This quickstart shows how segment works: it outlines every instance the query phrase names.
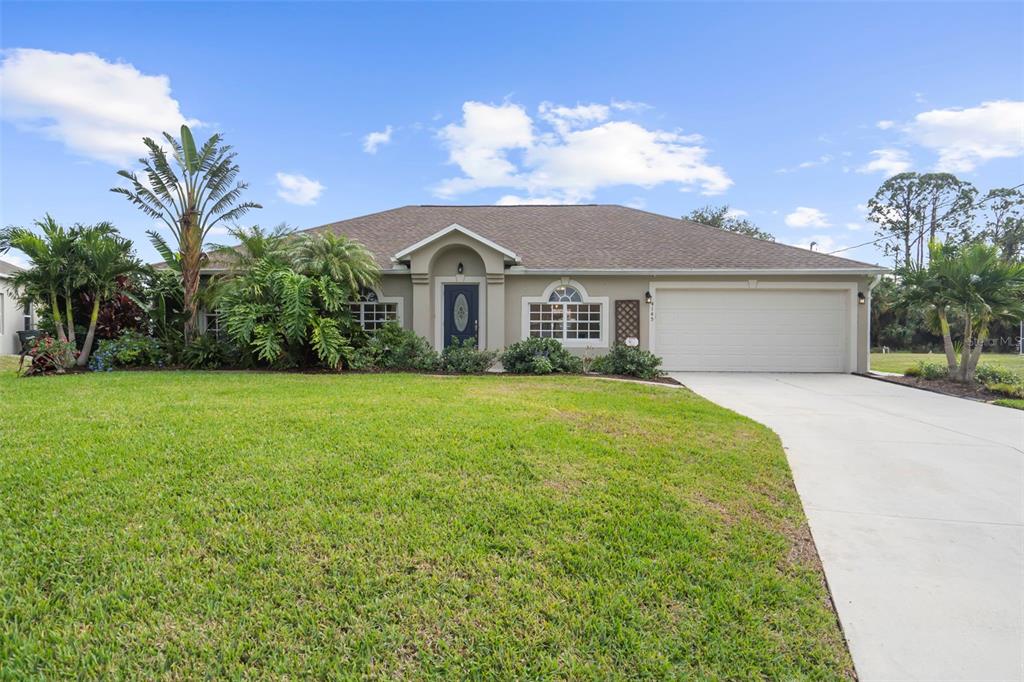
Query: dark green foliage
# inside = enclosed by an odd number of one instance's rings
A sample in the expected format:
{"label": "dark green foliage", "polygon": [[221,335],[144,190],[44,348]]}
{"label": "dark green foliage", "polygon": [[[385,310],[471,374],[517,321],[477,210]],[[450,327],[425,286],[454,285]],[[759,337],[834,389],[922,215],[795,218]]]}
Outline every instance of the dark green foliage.
{"label": "dark green foliage", "polygon": [[[580,373],[583,369],[582,360],[568,351],[558,340],[550,338],[529,338],[509,345],[501,355],[501,361],[505,370],[512,373],[529,374],[560,373]],[[535,358],[542,358],[548,362],[537,362]]]}
{"label": "dark green foliage", "polygon": [[410,330],[403,329],[399,324],[391,322],[387,324],[370,335],[365,345],[353,353],[349,364],[352,369],[367,370],[400,370],[433,371],[439,369],[440,359],[427,340]]}
{"label": "dark green foliage", "polygon": [[114,339],[105,339],[100,341],[89,362],[89,368],[94,371],[111,371],[116,368],[133,367],[160,367],[167,363],[169,359],[162,345],[158,340],[135,331],[128,331]]}
{"label": "dark green foliage", "polygon": [[1011,369],[985,364],[978,366],[975,372],[975,376],[978,381],[988,386],[995,384],[1002,384],[1020,386],[1024,385],[1024,377]]}
{"label": "dark green foliage", "polygon": [[731,211],[728,205],[720,206],[707,206],[691,211],[684,219],[743,235],[767,241],[776,241],[773,235],[759,228],[749,220],[736,213]]}
{"label": "dark green foliage", "polygon": [[205,334],[195,338],[189,343],[185,345],[181,352],[181,364],[190,369],[217,369],[229,364],[231,353],[230,345],[219,340],[211,334]]}
{"label": "dark green foliage", "polygon": [[660,370],[662,359],[649,351],[627,346],[623,344],[616,344],[607,355],[596,358],[591,365],[591,371],[602,374],[621,375],[636,377],[641,379],[650,380],[656,379],[664,373]]}
{"label": "dark green foliage", "polygon": [[930,362],[921,361],[904,371],[904,376],[917,377],[929,380],[947,379],[949,376],[948,368],[944,365]]}
{"label": "dark green foliage", "polygon": [[493,365],[498,355],[496,351],[481,350],[477,348],[477,343],[475,339],[467,339],[463,341],[454,338],[450,345],[443,350],[440,357],[440,369],[445,372],[462,373],[480,373],[484,372]]}

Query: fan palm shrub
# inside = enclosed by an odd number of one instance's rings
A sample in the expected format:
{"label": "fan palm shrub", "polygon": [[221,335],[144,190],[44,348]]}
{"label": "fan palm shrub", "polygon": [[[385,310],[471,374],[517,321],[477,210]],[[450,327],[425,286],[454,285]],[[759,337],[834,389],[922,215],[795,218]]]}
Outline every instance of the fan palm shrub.
{"label": "fan palm shrub", "polygon": [[[988,337],[990,325],[998,321],[1021,319],[1024,315],[1024,264],[1009,262],[1002,258],[998,247],[982,244],[974,244],[955,250],[934,241],[930,246],[930,261],[925,265],[909,267],[904,274],[905,296],[909,302],[930,308],[938,318],[946,357],[949,378],[963,382],[974,382],[978,362]],[[954,343],[951,319],[959,324],[960,348],[959,357]]]}
{"label": "fan palm shrub", "polygon": [[[111,191],[121,194],[148,216],[165,223],[176,244],[176,261],[180,270],[183,287],[185,312],[184,333],[185,341],[191,341],[197,332],[201,267],[204,259],[203,244],[211,229],[219,223],[229,223],[255,208],[262,208],[258,203],[239,201],[248,184],[236,181],[240,171],[231,146],[224,144],[219,134],[213,134],[198,150],[188,126],[182,125],[179,140],[165,132],[164,137],[171,150],[170,156],[158,143],[148,137],[143,140],[149,155],[141,160],[145,183],[133,172],[122,170],[117,173],[130,182],[130,187],[115,187]],[[148,231],[155,247],[171,251],[170,246],[158,232]]]}

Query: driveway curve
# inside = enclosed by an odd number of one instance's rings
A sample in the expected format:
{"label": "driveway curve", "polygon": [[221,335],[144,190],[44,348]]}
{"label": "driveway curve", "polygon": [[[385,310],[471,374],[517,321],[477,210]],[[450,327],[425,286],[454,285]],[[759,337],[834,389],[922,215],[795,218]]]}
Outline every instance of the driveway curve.
{"label": "driveway curve", "polygon": [[955,398],[852,375],[676,373],[672,375],[701,396],[771,427],[782,440],[861,680],[1024,680],[1024,412]]}

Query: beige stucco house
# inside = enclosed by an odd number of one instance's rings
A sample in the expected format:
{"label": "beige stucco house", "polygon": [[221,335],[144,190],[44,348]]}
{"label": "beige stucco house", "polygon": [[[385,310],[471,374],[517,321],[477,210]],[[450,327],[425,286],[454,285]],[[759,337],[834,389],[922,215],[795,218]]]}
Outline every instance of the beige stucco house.
{"label": "beige stucco house", "polygon": [[19,304],[17,292],[10,285],[9,276],[22,269],[9,262],[0,260],[0,355],[19,353],[21,349],[17,332],[33,328],[33,311],[31,307],[25,308]]}
{"label": "beige stucco house", "polygon": [[601,355],[617,342],[636,344],[661,356],[667,370],[863,372],[867,367],[870,290],[884,269],[877,266],[743,236],[693,222],[615,205],[541,206],[407,206],[312,228],[344,234],[371,249],[383,271],[380,283],[351,304],[354,316],[369,330],[391,319],[429,339],[439,349],[453,337],[475,338],[482,347],[498,349],[530,336],[554,337],[579,354]]}

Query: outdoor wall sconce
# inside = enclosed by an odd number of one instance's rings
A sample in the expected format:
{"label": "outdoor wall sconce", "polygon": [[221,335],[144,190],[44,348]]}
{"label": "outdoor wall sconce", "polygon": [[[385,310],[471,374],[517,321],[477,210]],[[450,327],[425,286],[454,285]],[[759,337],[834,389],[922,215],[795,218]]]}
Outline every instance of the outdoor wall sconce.
{"label": "outdoor wall sconce", "polygon": [[866,303],[866,298],[864,293],[860,292],[858,292],[858,304],[863,305]]}
{"label": "outdoor wall sconce", "polygon": [[653,300],[652,295],[648,290],[646,293],[645,291],[645,303],[649,305],[651,304]]}
{"label": "outdoor wall sconce", "polygon": [[459,262],[457,266],[457,273],[461,275],[464,271],[464,266],[462,262]]}

